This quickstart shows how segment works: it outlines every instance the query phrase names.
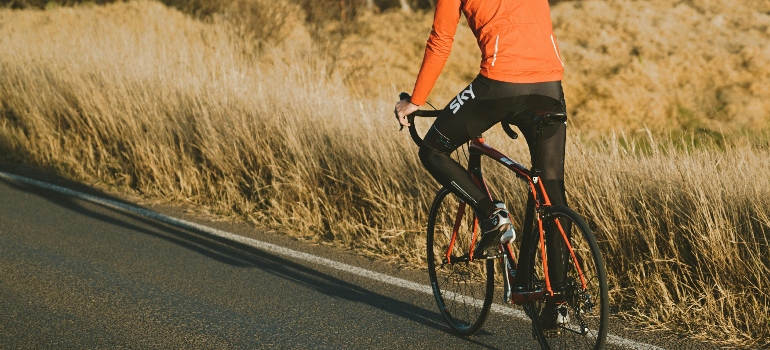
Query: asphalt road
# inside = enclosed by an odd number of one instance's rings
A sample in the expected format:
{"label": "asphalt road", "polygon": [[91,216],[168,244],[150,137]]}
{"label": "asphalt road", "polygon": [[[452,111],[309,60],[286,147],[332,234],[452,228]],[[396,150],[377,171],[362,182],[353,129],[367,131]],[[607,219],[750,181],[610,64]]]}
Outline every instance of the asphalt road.
{"label": "asphalt road", "polygon": [[[488,348],[537,349],[526,322],[494,312],[479,335],[466,338],[454,336],[445,324],[431,295],[361,276],[323,264],[273,253],[217,237],[203,231],[180,226],[0,177],[0,348],[33,349],[150,348],[154,349],[263,348],[423,348]],[[306,244],[275,234],[266,233],[244,224],[216,222],[188,216],[174,207],[155,207],[151,209],[222,230],[403,279],[427,285],[426,272],[405,270],[323,246]],[[633,331],[634,326],[615,322],[611,331],[639,349],[650,343],[662,348],[703,349],[706,345],[668,335]],[[71,188],[116,201],[122,200],[80,184],[45,178]]]}

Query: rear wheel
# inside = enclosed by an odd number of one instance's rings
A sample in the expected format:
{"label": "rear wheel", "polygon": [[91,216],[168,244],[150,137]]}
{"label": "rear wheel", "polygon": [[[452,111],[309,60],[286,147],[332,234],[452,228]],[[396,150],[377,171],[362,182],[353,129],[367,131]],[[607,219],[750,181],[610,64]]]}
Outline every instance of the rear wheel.
{"label": "rear wheel", "polygon": [[[565,286],[557,300],[566,307],[569,320],[557,328],[557,331],[544,329],[543,325],[549,323],[547,314],[552,311],[545,307],[556,309],[544,299],[531,304],[531,315],[535,334],[543,349],[604,349],[608,330],[609,314],[608,285],[603,260],[593,233],[583,219],[572,210],[566,207],[552,207],[547,209],[543,219],[544,227],[549,222],[556,226],[557,219],[568,238],[575,256],[566,253],[567,263]],[[531,281],[535,288],[546,289],[540,249],[536,249],[533,272]],[[535,233],[540,234],[536,226]]]}
{"label": "rear wheel", "polygon": [[[440,311],[452,329],[462,335],[472,335],[481,329],[489,312],[494,292],[494,260],[475,260],[471,263],[468,258],[473,232],[475,218],[471,209],[444,187],[435,197],[429,216],[427,232],[427,258],[429,274],[434,295]],[[453,245],[451,240],[456,227],[457,231]],[[452,244],[451,255],[447,258],[450,244]]]}

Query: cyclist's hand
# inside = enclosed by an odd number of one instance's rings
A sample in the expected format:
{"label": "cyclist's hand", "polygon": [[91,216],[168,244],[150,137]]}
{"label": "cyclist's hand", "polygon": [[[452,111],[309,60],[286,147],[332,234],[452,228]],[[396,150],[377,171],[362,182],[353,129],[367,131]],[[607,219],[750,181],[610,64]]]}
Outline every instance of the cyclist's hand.
{"label": "cyclist's hand", "polygon": [[395,107],[394,112],[398,121],[401,126],[410,126],[407,120],[406,116],[418,110],[419,106],[412,104],[408,98],[400,101],[396,103]]}

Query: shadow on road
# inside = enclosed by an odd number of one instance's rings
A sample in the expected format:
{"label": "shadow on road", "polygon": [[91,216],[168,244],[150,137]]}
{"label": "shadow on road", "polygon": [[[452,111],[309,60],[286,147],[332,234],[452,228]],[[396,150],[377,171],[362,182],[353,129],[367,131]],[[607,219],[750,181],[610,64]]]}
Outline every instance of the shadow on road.
{"label": "shadow on road", "polygon": [[[222,263],[245,268],[256,268],[279,277],[327,295],[374,307],[397,316],[452,335],[439,313],[373,291],[340,279],[312,268],[264,251],[203,232],[171,225],[133,213],[119,210],[96,203],[89,202],[88,206],[84,206],[84,201],[53,191],[22,183],[10,181],[0,178],[0,182],[18,190],[35,195],[68,210],[106,223],[165,240]],[[83,192],[98,193],[97,196],[132,205],[120,199],[107,195],[100,191],[93,190]],[[494,348],[471,338],[457,337],[469,343],[486,348]],[[91,205],[101,207],[100,211],[89,209]],[[84,191],[81,183],[78,190]]]}

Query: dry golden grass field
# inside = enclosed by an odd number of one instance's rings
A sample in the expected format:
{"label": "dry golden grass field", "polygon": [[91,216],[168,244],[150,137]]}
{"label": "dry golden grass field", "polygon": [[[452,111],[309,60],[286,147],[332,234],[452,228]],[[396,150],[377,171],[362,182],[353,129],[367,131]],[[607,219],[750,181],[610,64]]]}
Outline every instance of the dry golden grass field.
{"label": "dry golden grass field", "polygon": [[[360,13],[354,21],[308,24],[301,6],[279,1],[235,1],[201,21],[157,2],[146,1],[22,10],[0,9],[0,161],[26,165],[158,200],[179,203],[233,219],[246,220],[296,237],[334,244],[385,260],[418,267],[424,266],[424,227],[429,203],[438,187],[421,166],[407,133],[399,132],[391,113],[398,91],[410,91],[432,20],[429,12]],[[567,69],[564,84],[571,120],[567,156],[567,188],[570,204],[586,217],[598,236],[610,274],[612,303],[620,309],[617,316],[730,345],[757,347],[770,346],[770,114],[770,1],[685,0],[677,3],[655,0],[559,2],[551,10]],[[471,33],[461,26],[449,63],[430,100],[439,107],[478,72],[478,51]],[[524,162],[527,151],[523,142],[511,141],[495,128],[486,135],[488,143]],[[523,211],[524,197],[499,190],[515,214]],[[497,188],[519,189],[513,179],[497,177]]]}

